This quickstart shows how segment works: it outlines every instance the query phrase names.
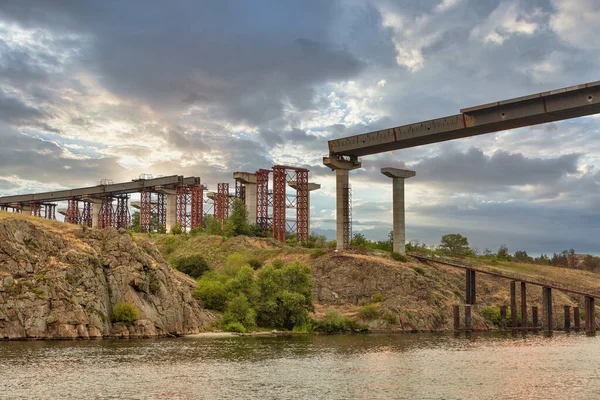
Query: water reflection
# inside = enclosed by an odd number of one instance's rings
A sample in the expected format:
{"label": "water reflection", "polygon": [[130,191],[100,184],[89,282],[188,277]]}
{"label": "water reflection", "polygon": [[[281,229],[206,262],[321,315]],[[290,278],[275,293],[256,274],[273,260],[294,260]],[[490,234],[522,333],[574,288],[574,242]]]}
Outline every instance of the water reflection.
{"label": "water reflection", "polygon": [[0,342],[0,395],[15,398],[66,398],[70,397],[139,398],[285,399],[314,398],[334,399],[423,398],[465,399],[520,398],[598,398],[600,394],[597,361],[600,355],[599,339],[580,333],[556,333],[550,337],[521,331],[513,333],[472,333],[470,337],[449,334],[363,335],[264,337],[190,338],[133,341],[116,340],[69,342]]}

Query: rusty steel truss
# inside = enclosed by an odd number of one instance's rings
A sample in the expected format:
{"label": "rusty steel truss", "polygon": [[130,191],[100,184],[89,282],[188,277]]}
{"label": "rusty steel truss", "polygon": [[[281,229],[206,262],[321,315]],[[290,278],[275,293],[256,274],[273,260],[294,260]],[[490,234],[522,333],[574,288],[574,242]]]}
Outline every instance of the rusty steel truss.
{"label": "rusty steel truss", "polygon": [[261,169],[256,172],[256,212],[257,224],[262,227],[265,231],[269,229],[271,224],[268,211],[269,205],[269,178],[270,170]]}
{"label": "rusty steel truss", "polygon": [[116,197],[116,208],[114,211],[114,219],[113,226],[116,228],[121,228],[128,229],[131,224],[131,216],[129,210],[129,205],[128,203],[129,199],[129,195],[123,195]]}
{"label": "rusty steel truss", "polygon": [[229,215],[229,207],[230,203],[229,194],[229,183],[218,183],[218,190],[215,195],[214,204],[215,216],[220,222],[223,227],[225,222]]}
{"label": "rusty steel truss", "polygon": [[104,196],[101,198],[100,209],[98,215],[98,228],[102,229],[113,226],[113,222],[115,219],[115,212],[113,206],[113,198],[110,196]]}
{"label": "rusty steel truss", "polygon": [[201,185],[195,185],[191,187],[191,206],[190,225],[191,229],[198,227],[202,227],[203,223],[204,207],[204,193],[205,187]]}
{"label": "rusty steel truss", "polygon": [[[272,223],[273,233],[273,238],[278,241],[285,242],[287,229],[288,226],[294,226],[294,224],[288,224],[286,217],[288,208],[296,208],[296,217],[295,226],[296,240],[299,242],[304,242],[308,240],[309,230],[308,222],[309,218],[308,201],[309,192],[308,185],[308,169],[277,165],[273,167],[273,194],[272,199],[273,219]],[[288,182],[295,182],[296,186],[296,194],[295,199],[286,196],[286,190]]]}

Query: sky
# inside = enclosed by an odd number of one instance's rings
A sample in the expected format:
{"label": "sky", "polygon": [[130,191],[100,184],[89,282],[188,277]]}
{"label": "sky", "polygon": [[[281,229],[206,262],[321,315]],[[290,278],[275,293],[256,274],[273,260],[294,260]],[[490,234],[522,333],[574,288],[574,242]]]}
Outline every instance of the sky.
{"label": "sky", "polygon": [[[102,179],[126,182],[142,174],[199,176],[213,190],[218,182],[232,182],[233,171],[254,171],[280,164],[310,168],[310,180],[323,186],[311,196],[311,230],[334,238],[335,200],[335,175],[321,164],[328,140],[459,113],[462,108],[553,89],[600,80],[600,3],[596,0],[431,0],[409,1],[369,0],[240,1],[78,0],[1,0],[0,5],[0,194],[5,195],[95,185]],[[385,239],[391,229],[391,181],[380,173],[382,166],[415,169],[416,176],[406,181],[407,238],[435,246],[446,233],[462,233],[476,249],[494,251],[501,245],[535,254],[573,248],[579,253],[600,254],[600,117],[592,116],[363,157],[363,169],[351,172],[353,229],[372,239]]]}

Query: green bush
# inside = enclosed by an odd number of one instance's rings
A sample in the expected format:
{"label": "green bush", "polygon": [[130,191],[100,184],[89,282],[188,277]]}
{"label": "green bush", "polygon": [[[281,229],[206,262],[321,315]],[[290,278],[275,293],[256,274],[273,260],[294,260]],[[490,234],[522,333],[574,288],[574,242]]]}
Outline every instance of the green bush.
{"label": "green bush", "polygon": [[481,309],[481,313],[484,318],[487,322],[491,323],[496,326],[500,326],[501,322],[500,309],[496,307],[487,306]]}
{"label": "green bush", "polygon": [[412,268],[414,271],[420,275],[425,275],[425,270],[423,268],[416,266]]}
{"label": "green bush", "polygon": [[384,318],[389,325],[397,325],[398,323],[398,318],[396,314],[392,312],[387,312],[384,317]]}
{"label": "green bush", "polygon": [[325,250],[322,248],[315,248],[315,249],[311,251],[310,256],[311,258],[315,259],[320,257],[326,254],[326,250]]}
{"label": "green bush", "polygon": [[247,263],[253,270],[257,270],[261,268],[263,264],[261,260],[257,258],[250,258],[247,262]]}
{"label": "green bush", "polygon": [[380,314],[380,312],[377,306],[373,304],[369,304],[364,307],[360,310],[358,314],[361,319],[364,320],[368,321],[369,320],[373,320],[378,318]]}
{"label": "green bush", "polygon": [[226,274],[232,277],[236,276],[240,269],[245,265],[246,265],[246,261],[244,257],[239,253],[233,253],[229,254],[225,263],[225,268],[224,270]]}
{"label": "green bush", "polygon": [[403,262],[407,262],[407,260],[406,256],[397,252],[392,252],[391,255],[392,259],[396,261]]}
{"label": "green bush", "polygon": [[227,286],[226,284],[227,278],[213,271],[205,274],[201,277],[198,283],[198,288],[194,291],[193,296],[203,302],[205,308],[220,311],[224,311],[227,300]]}
{"label": "green bush", "polygon": [[125,302],[120,302],[113,305],[112,320],[113,323],[122,323],[126,325],[131,325],[139,319],[139,315],[136,307],[132,304]]}
{"label": "green bush", "polygon": [[256,313],[249,302],[247,298],[244,294],[240,294],[227,303],[227,310],[224,316],[224,321],[226,324],[237,323],[235,322],[242,324],[246,330],[254,330],[256,326]]}
{"label": "green bush", "polygon": [[384,301],[385,299],[385,298],[380,292],[376,292],[371,298],[372,302],[375,303],[379,303]]}
{"label": "green bush", "polygon": [[190,230],[190,235],[193,236],[197,236],[201,234],[202,232],[202,226],[198,225],[199,226],[196,226]]}
{"label": "green bush", "polygon": [[346,317],[343,317],[339,311],[335,309],[327,309],[326,316],[323,320],[314,322],[315,327],[319,330],[325,332],[329,334],[337,332],[342,332],[365,331],[368,329],[366,326],[359,324],[355,321]]}
{"label": "green bush", "polygon": [[245,326],[238,322],[231,322],[225,326],[224,331],[226,332],[245,333],[246,331]]}
{"label": "green bush", "polygon": [[184,273],[196,279],[200,278],[202,275],[210,269],[209,265],[203,257],[199,255],[192,255],[179,258],[175,262],[175,268],[179,271]]}
{"label": "green bush", "polygon": [[179,235],[183,234],[183,230],[181,226],[178,223],[171,228],[170,233],[174,235]]}

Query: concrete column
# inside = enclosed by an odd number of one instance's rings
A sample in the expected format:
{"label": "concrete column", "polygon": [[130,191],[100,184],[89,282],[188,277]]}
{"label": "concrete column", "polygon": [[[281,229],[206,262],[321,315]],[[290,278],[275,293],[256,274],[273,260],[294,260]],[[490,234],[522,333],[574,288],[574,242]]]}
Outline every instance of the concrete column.
{"label": "concrete column", "polygon": [[574,329],[578,331],[579,329],[580,331],[580,308],[578,307],[573,307],[573,313]]}
{"label": "concrete column", "polygon": [[543,287],[543,327],[546,332],[553,332],[553,324],[552,301],[552,289],[548,287]]}
{"label": "concrete column", "polygon": [[382,168],[381,173],[393,179],[393,202],[392,206],[393,212],[393,251],[401,254],[405,254],[405,211],[404,188],[404,180],[411,177],[416,176],[414,171],[392,168]]}
{"label": "concrete column", "polygon": [[177,195],[173,193],[166,193],[166,233],[170,233],[172,228],[177,225]]}
{"label": "concrete column", "polygon": [[336,171],[336,232],[337,250],[339,251],[344,250],[344,226],[350,221],[347,221],[344,215],[344,193],[349,184],[349,171],[354,169],[361,168],[361,164],[359,161],[349,160],[332,156],[330,157],[323,157],[323,163],[329,168]]}
{"label": "concrete column", "polygon": [[511,281],[510,286],[510,299],[511,317],[511,321],[512,321],[511,325],[513,328],[517,327],[518,323],[517,312],[516,289],[516,283],[515,281]]}
{"label": "concrete column", "polygon": [[566,305],[564,307],[564,329],[565,331],[569,331],[571,326],[570,313],[570,306]]}
{"label": "concrete column", "polygon": [[252,224],[256,224],[257,220],[257,211],[256,207],[257,195],[257,187],[256,183],[246,183],[245,199],[245,203],[247,211],[247,222],[252,225]]}
{"label": "concrete column", "polygon": [[99,215],[101,211],[102,201],[101,199],[89,199],[92,204],[92,228],[99,228]]}
{"label": "concrete column", "polygon": [[464,306],[465,312],[465,330],[470,330],[472,326],[471,309],[471,305],[466,305]]}
{"label": "concrete column", "polygon": [[454,330],[457,331],[460,329],[460,308],[458,305],[454,305],[456,306],[453,306],[453,322]]}
{"label": "concrete column", "polygon": [[527,327],[527,297],[526,284],[525,282],[521,282],[521,326],[523,327]]}

